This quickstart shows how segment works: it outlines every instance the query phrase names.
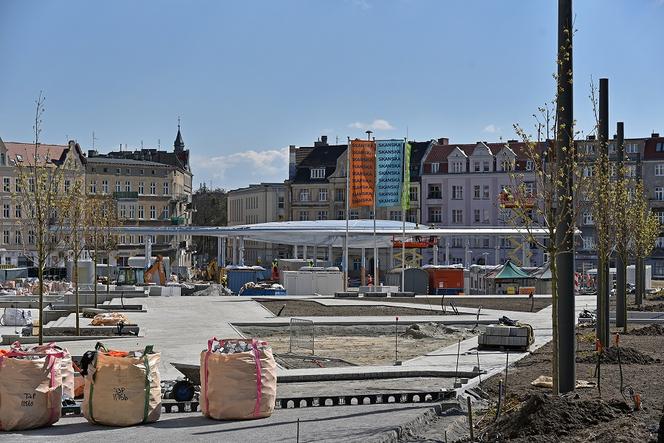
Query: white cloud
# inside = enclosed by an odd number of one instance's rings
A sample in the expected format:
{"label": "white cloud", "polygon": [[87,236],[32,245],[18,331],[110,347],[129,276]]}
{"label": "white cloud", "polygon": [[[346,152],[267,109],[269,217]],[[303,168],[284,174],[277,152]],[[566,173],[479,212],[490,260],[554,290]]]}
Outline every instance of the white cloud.
{"label": "white cloud", "polygon": [[192,170],[195,175],[195,182],[200,183],[204,182],[209,186],[231,189],[246,186],[251,183],[264,182],[283,182],[288,176],[288,148],[261,151],[250,150],[212,157],[192,156]]}
{"label": "white cloud", "polygon": [[491,133],[495,133],[500,131],[500,128],[499,128],[493,124],[490,124],[484,127],[483,132]]}
{"label": "white cloud", "polygon": [[356,7],[362,10],[367,10],[371,8],[372,6],[369,2],[368,0],[351,0],[351,4]]}
{"label": "white cloud", "polygon": [[390,124],[387,120],[381,119],[376,119],[371,123],[355,122],[348,125],[349,129],[350,128],[365,130],[393,130],[396,128]]}

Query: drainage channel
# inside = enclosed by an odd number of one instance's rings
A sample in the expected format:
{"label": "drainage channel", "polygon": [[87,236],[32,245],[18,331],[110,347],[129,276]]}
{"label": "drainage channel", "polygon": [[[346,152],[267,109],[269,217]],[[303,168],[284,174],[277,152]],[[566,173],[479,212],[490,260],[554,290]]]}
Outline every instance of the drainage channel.
{"label": "drainage channel", "polygon": [[[348,395],[300,396],[277,398],[275,406],[276,409],[285,409],[319,407],[346,406],[356,406],[382,404],[432,403],[450,400],[455,398],[456,394],[454,390],[445,390],[443,391],[414,391],[399,393],[398,392]],[[197,401],[190,401],[180,402],[164,398],[162,402],[162,410],[166,413],[171,413],[198,412],[201,404]],[[62,407],[62,416],[73,416],[81,414],[81,404]]]}

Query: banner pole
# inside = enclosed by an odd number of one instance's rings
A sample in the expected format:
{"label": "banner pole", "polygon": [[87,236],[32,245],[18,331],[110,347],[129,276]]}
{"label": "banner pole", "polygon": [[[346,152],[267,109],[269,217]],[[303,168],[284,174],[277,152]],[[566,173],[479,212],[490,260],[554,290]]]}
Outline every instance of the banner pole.
{"label": "banner pole", "polygon": [[347,146],[346,177],[346,204],[345,217],[346,225],[343,256],[344,267],[344,290],[348,292],[348,279],[349,275],[348,270],[349,269],[348,264],[349,257],[348,256],[349,232],[349,223],[350,179],[350,168],[351,146],[350,137],[347,137]]}
{"label": "banner pole", "polygon": [[378,286],[379,281],[378,270],[378,252],[376,232],[377,206],[376,200],[377,198],[377,146],[374,142],[374,185],[373,208],[373,232],[374,248],[373,255],[374,259],[373,274],[373,280],[374,286]]}
{"label": "banner pole", "polygon": [[407,142],[407,138],[404,138],[403,153],[403,160],[402,183],[402,226],[402,261],[401,284],[401,291],[405,293],[405,268],[406,264],[405,259],[405,229],[406,211],[406,207],[404,203],[405,192],[409,193],[409,189],[405,189],[406,166]]}

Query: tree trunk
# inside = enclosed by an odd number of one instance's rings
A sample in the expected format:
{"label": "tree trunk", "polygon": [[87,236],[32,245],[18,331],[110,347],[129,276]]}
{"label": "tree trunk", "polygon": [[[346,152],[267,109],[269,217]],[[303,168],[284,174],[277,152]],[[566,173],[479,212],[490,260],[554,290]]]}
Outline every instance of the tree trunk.
{"label": "tree trunk", "polygon": [[550,254],[550,266],[552,277],[551,283],[552,287],[552,337],[553,335],[552,344],[552,369],[553,391],[553,395],[559,395],[558,359],[558,351],[559,347],[558,338],[558,307],[557,272],[555,254]]}
{"label": "tree trunk", "polygon": [[97,281],[98,277],[97,272],[97,250],[95,245],[94,259],[93,257],[94,275],[94,283],[93,281],[94,287],[93,289],[94,293],[94,308],[96,309],[98,306]]}
{"label": "tree trunk", "polygon": [[110,267],[111,257],[111,253],[109,250],[108,254],[107,263],[107,286],[106,290],[107,294],[110,294]]}
{"label": "tree trunk", "polygon": [[644,284],[645,280],[643,264],[644,259],[641,257],[637,257],[635,264],[635,305],[642,305],[643,303]]}
{"label": "tree trunk", "polygon": [[80,305],[79,294],[78,271],[78,257],[74,257],[73,266],[72,278],[74,282],[75,300],[75,310],[76,316],[75,320],[76,336],[80,336]]}
{"label": "tree trunk", "polygon": [[39,345],[43,345],[43,290],[44,292],[43,271],[44,263],[39,263],[38,273],[39,287],[39,314],[38,337],[38,341]]}
{"label": "tree trunk", "polygon": [[626,297],[626,274],[627,258],[623,251],[622,251],[617,255],[616,266],[616,327],[623,327],[623,332],[627,332]]}

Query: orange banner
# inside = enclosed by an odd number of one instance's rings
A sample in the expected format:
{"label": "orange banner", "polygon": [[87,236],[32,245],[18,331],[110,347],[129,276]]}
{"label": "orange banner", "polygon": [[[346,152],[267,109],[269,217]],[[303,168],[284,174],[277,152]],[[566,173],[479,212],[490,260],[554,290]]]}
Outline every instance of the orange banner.
{"label": "orange banner", "polygon": [[357,139],[351,141],[350,150],[350,207],[354,208],[366,206],[373,206],[374,202],[375,188],[375,155],[376,145],[374,141],[361,140]]}

